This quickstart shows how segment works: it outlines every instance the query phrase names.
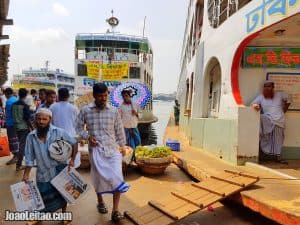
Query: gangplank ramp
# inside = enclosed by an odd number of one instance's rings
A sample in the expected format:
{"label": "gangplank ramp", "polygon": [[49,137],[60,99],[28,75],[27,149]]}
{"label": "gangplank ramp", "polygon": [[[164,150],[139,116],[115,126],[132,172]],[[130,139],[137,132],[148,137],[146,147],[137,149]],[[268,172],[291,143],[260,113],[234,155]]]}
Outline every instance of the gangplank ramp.
{"label": "gangplank ramp", "polygon": [[213,204],[226,198],[231,195],[236,193],[256,183],[259,179],[258,177],[247,174],[241,172],[225,170],[224,172],[217,176],[212,176],[204,181],[199,183],[191,183],[184,185],[181,190],[172,191],[169,195],[160,199],[149,201],[147,205],[124,213],[126,220],[121,224],[148,225],[167,225],[183,219],[190,215],[208,207]]}

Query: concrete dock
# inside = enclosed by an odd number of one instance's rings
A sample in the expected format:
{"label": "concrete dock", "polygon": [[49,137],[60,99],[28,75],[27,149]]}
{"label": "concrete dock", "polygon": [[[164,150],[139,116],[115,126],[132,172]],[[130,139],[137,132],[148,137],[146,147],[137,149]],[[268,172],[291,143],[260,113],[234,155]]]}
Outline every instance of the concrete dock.
{"label": "concrete dock", "polygon": [[171,139],[175,139],[179,141],[181,145],[181,152],[174,152],[174,159],[175,163],[193,177],[200,181],[205,179],[212,175],[216,175],[224,170],[234,170],[243,171],[260,177],[260,181],[255,186],[248,190],[243,191],[239,194],[232,197],[236,200],[252,210],[257,212],[266,217],[281,224],[295,225],[300,223],[300,169],[299,162],[288,162],[295,168],[291,169],[287,166],[271,165],[274,169],[252,163],[248,163],[244,166],[235,166],[204,151],[190,146],[184,134],[179,131],[179,127],[174,125],[172,118],[171,118],[165,132],[164,140]]}

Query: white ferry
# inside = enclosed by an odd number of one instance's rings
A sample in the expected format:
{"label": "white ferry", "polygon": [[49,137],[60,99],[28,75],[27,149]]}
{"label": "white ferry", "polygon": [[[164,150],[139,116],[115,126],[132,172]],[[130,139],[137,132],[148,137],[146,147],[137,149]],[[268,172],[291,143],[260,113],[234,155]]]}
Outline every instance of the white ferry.
{"label": "white ferry", "polygon": [[63,72],[63,71],[59,69],[53,70],[49,70],[47,66],[46,67],[46,68],[37,69],[33,69],[31,68],[27,70],[23,70],[21,75],[15,75],[13,76],[12,85],[13,89],[16,89],[25,88],[29,90],[34,89],[38,90],[42,88],[55,90],[56,91],[60,88],[64,87],[69,89],[70,95],[70,101],[74,101],[74,91],[75,79],[73,75],[67,74]]}
{"label": "white ferry", "polygon": [[242,164],[248,161],[258,161],[259,149],[259,114],[250,107],[250,103],[262,90],[264,80],[269,79],[274,80],[276,89],[290,94],[293,102],[286,116],[285,140],[282,152],[284,159],[300,159],[300,56],[300,0],[190,0],[189,3],[181,59],[181,69],[177,95],[181,105],[180,124],[179,128],[187,137],[191,145],[200,148],[235,164]]}
{"label": "white ferry", "polygon": [[[114,31],[119,22],[117,18],[113,16],[107,20],[112,28],[105,33],[83,33],[77,34],[75,42],[75,93],[78,98],[76,101],[78,106],[88,103],[87,101],[93,101],[89,98],[84,98],[92,92],[92,87],[95,83],[100,81],[105,83],[109,89],[119,85],[124,82],[135,82],[145,84],[149,88],[152,94],[153,76],[153,51],[150,42],[146,37],[121,34]],[[143,110],[143,116],[147,123],[157,121],[157,119],[152,113],[152,99],[150,100]]]}

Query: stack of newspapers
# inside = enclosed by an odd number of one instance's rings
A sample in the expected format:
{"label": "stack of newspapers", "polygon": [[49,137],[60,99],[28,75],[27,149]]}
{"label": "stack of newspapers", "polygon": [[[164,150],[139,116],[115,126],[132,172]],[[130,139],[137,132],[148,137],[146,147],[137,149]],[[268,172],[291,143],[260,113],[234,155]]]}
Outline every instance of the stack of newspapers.
{"label": "stack of newspapers", "polygon": [[[68,203],[74,204],[78,198],[85,194],[89,190],[89,186],[84,180],[82,176],[73,168],[68,172],[67,167],[64,170],[51,180],[51,184],[58,190]],[[38,211],[44,209],[45,207],[40,193],[35,182],[33,181],[26,182],[21,182],[14,184],[10,186],[16,208],[16,210],[20,212],[23,211]]]}
{"label": "stack of newspapers", "polygon": [[51,180],[51,184],[60,192],[67,202],[74,204],[77,199],[83,195],[89,190],[89,186],[84,180],[82,176],[73,168],[68,172],[66,167],[63,171],[54,178]]}
{"label": "stack of newspapers", "polygon": [[20,182],[10,186],[14,201],[16,208],[16,210],[20,212],[25,210],[32,211],[41,210],[45,208],[44,203],[35,182],[33,181],[32,181],[25,182]]}

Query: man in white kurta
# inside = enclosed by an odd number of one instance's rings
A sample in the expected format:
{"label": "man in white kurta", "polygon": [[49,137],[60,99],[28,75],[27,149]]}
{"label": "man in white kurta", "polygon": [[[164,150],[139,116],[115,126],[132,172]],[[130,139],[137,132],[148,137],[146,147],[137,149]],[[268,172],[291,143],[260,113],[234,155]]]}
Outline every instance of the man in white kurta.
{"label": "man in white kurta", "polygon": [[[102,194],[113,193],[113,206],[111,219],[115,222],[118,222],[122,217],[121,213],[118,211],[118,207],[120,198],[120,194],[125,192],[129,189],[129,185],[125,183],[122,173],[122,156],[118,150],[118,146],[120,146],[122,150],[122,154],[125,155],[125,149],[124,147],[126,142],[123,125],[118,110],[107,105],[108,94],[108,90],[106,85],[102,83],[98,83],[93,86],[93,92],[94,102],[81,109],[76,122],[77,125],[76,130],[81,138],[89,140],[89,153],[91,165],[91,173],[92,183],[97,194],[98,200],[97,208],[100,213],[107,213],[107,209],[102,198]],[[86,125],[87,130],[83,129]]]}
{"label": "man in white kurta", "polygon": [[271,81],[265,81],[264,86],[263,93],[256,97],[252,104],[253,108],[261,112],[260,137],[260,146],[261,154],[274,156],[276,161],[281,162],[285,162],[281,158],[281,151],[284,139],[285,117],[284,113],[286,112],[291,102],[290,101],[287,94],[280,92],[274,92],[274,83]]}
{"label": "man in white kurta", "polygon": [[129,146],[135,151],[136,147],[140,145],[141,145],[141,139],[140,134],[138,128],[138,115],[139,107],[136,103],[132,101],[130,94],[132,94],[127,90],[123,90],[121,94],[122,94],[123,100],[124,100],[122,104],[120,105],[119,110],[123,124],[125,132],[126,138],[126,145]]}
{"label": "man in white kurta", "polygon": [[[52,124],[57,127],[64,129],[71,136],[75,138],[77,136],[76,133],[75,126],[76,128],[76,121],[78,114],[78,109],[68,101],[70,96],[69,91],[67,88],[60,88],[58,91],[58,95],[59,101],[51,105],[49,109],[51,110],[53,116],[52,120]],[[78,168],[80,165],[80,152],[77,152],[77,154],[75,160],[74,168]]]}

